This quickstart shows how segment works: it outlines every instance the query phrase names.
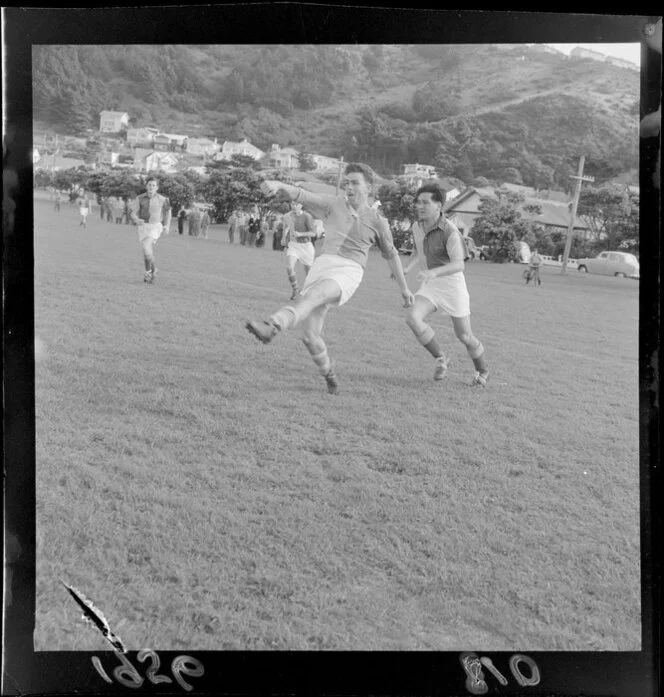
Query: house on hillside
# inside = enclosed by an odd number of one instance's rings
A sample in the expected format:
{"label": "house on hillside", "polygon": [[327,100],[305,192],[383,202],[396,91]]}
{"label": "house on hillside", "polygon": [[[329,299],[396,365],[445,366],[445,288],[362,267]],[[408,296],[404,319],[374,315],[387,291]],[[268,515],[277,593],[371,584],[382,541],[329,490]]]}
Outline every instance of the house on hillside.
{"label": "house on hillside", "polygon": [[100,112],[100,122],[99,131],[102,133],[117,133],[128,128],[129,122],[129,116],[128,112],[110,111],[105,110]]}
{"label": "house on hillside", "polygon": [[[454,200],[446,202],[445,213],[448,218],[457,220],[457,228],[465,230],[465,235],[471,232],[475,221],[479,215],[479,206],[483,198],[492,198],[497,199],[498,195],[494,189],[489,187],[481,188],[469,187]],[[533,214],[523,213],[524,218],[535,221],[541,228],[563,232],[567,232],[571,214],[569,202],[552,201],[533,197],[527,197],[525,203],[538,205],[541,209],[541,214]],[[581,237],[588,237],[590,233],[590,227],[588,221],[582,217],[577,216],[574,229]]]}
{"label": "house on hillside", "polygon": [[195,156],[212,157],[221,150],[221,146],[218,142],[216,137],[212,140],[208,138],[195,138],[193,137],[188,139],[186,149],[187,153]]}
{"label": "house on hillside", "polygon": [[159,133],[153,137],[153,146],[154,150],[165,152],[170,152],[183,151],[187,149],[188,136],[163,133]]}
{"label": "house on hillside", "polygon": [[152,146],[154,137],[159,133],[159,129],[150,127],[142,127],[140,128],[129,128],[126,132],[126,139],[127,143],[135,147],[142,147],[146,148]]}
{"label": "house on hillside", "polygon": [[430,165],[423,165],[415,163],[417,164],[403,164],[404,171],[401,177],[410,181],[420,187],[422,181],[429,179],[434,179],[438,177],[437,173],[434,167]]}
{"label": "house on hillside", "polygon": [[338,173],[341,162],[339,158],[330,157],[316,154],[312,154],[311,158],[315,166],[314,172],[329,172]]}
{"label": "house on hillside", "polygon": [[575,47],[570,53],[571,58],[580,59],[584,58],[604,62],[606,57],[605,54],[595,51],[581,47]]}
{"label": "house on hillside", "polygon": [[111,151],[103,151],[98,154],[97,159],[97,164],[104,166],[112,166],[118,163],[119,157],[119,152]]}
{"label": "house on hillside", "polygon": [[242,155],[251,157],[255,160],[258,161],[264,158],[266,153],[252,144],[245,138],[241,142],[225,141],[222,146],[221,151],[217,153],[214,157],[215,160],[230,160],[235,155]]}
{"label": "house on hillside", "polygon": [[637,71],[641,70],[638,65],[632,62],[618,57],[610,56],[606,56],[606,62],[619,67]]}
{"label": "house on hillside", "polygon": [[282,148],[277,144],[273,144],[267,154],[266,158],[267,166],[282,169],[299,169],[299,151],[291,147]]}
{"label": "house on hillside", "polygon": [[136,170],[148,172],[153,171],[162,171],[168,173],[175,173],[178,160],[177,156],[173,153],[153,150],[136,149],[134,156],[134,160],[133,165]]}

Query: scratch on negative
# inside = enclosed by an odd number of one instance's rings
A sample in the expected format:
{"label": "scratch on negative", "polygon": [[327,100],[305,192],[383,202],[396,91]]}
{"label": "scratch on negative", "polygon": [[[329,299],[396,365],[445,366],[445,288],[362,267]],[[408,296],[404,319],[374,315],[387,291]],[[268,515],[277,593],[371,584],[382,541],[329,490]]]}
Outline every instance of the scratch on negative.
{"label": "scratch on negative", "polygon": [[108,622],[101,611],[86,596],[73,586],[61,581],[69,593],[83,611],[83,619],[97,627],[105,638],[111,643],[115,650],[126,653],[126,650],[121,639],[113,633]]}

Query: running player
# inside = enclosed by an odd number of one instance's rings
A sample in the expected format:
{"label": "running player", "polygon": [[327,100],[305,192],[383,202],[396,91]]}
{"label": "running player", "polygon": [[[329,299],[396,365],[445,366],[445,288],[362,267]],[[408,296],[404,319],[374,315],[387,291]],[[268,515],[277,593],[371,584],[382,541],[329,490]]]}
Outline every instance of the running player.
{"label": "running player", "polygon": [[158,183],[156,179],[150,177],[146,184],[147,191],[136,198],[130,213],[131,219],[138,227],[138,236],[143,251],[145,268],[144,283],[153,283],[157,272],[155,265],[153,248],[162,233],[169,234],[169,230],[171,218],[171,206],[168,198],[157,193]]}
{"label": "running player", "polygon": [[261,186],[264,194],[273,195],[282,190],[294,201],[301,203],[316,217],[325,221],[326,232],[321,255],[316,258],[300,293],[291,304],[284,306],[265,321],[248,321],[245,327],[264,344],[270,342],[278,332],[301,324],[304,342],[315,364],[325,379],[329,394],[338,394],[338,380],[328,354],[326,345],[321,335],[326,314],[330,306],[341,306],[349,300],[361,283],[370,248],[375,242],[380,249],[398,283],[405,306],[410,306],[413,301],[387,221],[366,203],[373,183],[372,173],[365,165],[349,164],[345,171],[345,184],[346,198],[314,194],[294,186],[275,181],[264,181]]}
{"label": "running player", "polygon": [[302,209],[302,203],[291,201],[291,211],[283,217],[284,229],[284,235],[282,239],[282,245],[287,247],[286,257],[287,263],[287,275],[292,288],[291,300],[295,299],[300,291],[296,273],[296,265],[298,261],[302,264],[305,274],[305,279],[314,261],[315,252],[312,240],[316,235],[313,216]]}
{"label": "running player", "polygon": [[416,191],[415,206],[417,220],[411,227],[415,252],[404,272],[408,273],[414,266],[419,265],[418,281],[422,284],[415,293],[414,302],[406,313],[406,322],[422,345],[437,360],[433,378],[436,382],[444,378],[448,369],[449,361],[440,347],[432,329],[425,321],[429,315],[439,309],[451,316],[456,337],[464,344],[476,370],[471,385],[485,387],[489,374],[482,343],[473,335],[470,320],[470,303],[464,275],[464,247],[459,230],[444,217],[445,192],[437,183],[426,183]]}

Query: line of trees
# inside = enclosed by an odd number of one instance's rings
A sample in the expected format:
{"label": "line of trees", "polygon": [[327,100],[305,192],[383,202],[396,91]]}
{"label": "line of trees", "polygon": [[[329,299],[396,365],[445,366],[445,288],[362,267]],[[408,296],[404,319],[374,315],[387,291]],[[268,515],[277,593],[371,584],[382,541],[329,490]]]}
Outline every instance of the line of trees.
{"label": "line of trees", "polygon": [[[101,172],[84,167],[51,173],[40,169],[35,174],[35,186],[42,187],[50,186],[67,191],[83,188],[100,198],[114,196],[129,200],[145,190],[146,178],[154,176],[158,179],[160,192],[169,198],[175,214],[182,207],[188,207],[196,200],[213,204],[213,218],[224,222],[233,210],[257,205],[263,213],[268,209],[285,210],[279,200],[268,201],[260,189],[264,175],[241,157],[230,162],[220,164],[205,178],[192,171],[170,174],[161,172],[137,175],[125,170]],[[566,232],[546,229],[535,220],[541,210],[538,205],[526,202],[524,195],[498,188],[496,198],[484,197],[479,206],[479,213],[471,231],[474,243],[488,246],[488,255],[493,261],[502,262],[516,259],[516,243],[523,241],[547,255],[557,256],[563,253]],[[590,240],[574,236],[571,257],[591,256],[600,251],[621,249],[639,254],[639,196],[634,190],[613,184],[596,187],[584,187],[579,200],[578,215],[588,222],[591,232]],[[381,211],[389,222],[397,248],[402,246],[409,234],[409,229],[414,219],[414,186],[403,179],[396,179],[381,185],[376,194],[381,203]],[[269,177],[292,183],[292,179],[286,173],[271,173]]]}

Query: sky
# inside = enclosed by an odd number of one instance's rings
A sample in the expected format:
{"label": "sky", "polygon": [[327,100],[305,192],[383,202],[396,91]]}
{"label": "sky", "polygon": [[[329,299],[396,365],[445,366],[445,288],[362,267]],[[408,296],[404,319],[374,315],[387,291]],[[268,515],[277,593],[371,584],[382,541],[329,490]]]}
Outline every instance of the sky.
{"label": "sky", "polygon": [[624,59],[640,65],[641,44],[638,41],[633,43],[611,43],[567,44],[548,44],[569,55],[570,51],[577,46],[589,49],[608,55]]}

